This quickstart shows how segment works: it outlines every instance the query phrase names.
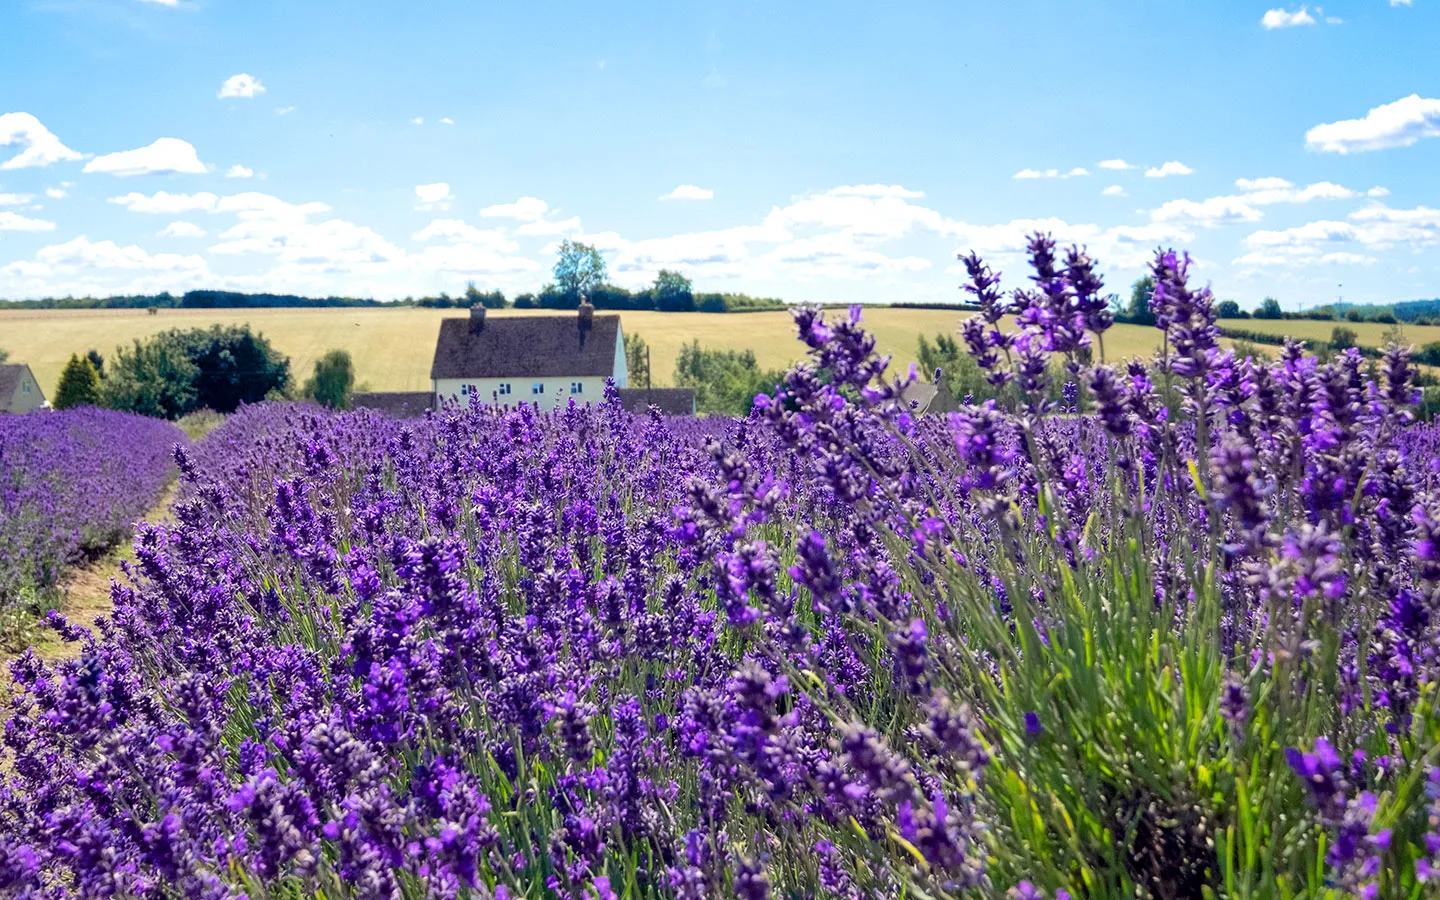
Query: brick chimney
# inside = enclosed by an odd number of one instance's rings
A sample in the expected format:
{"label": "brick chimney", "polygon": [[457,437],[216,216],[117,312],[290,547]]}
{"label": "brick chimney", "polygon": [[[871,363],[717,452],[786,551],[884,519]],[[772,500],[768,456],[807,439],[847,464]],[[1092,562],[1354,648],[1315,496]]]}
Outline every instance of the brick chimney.
{"label": "brick chimney", "polygon": [[478,305],[471,307],[470,311],[469,330],[471,334],[477,334],[484,329],[486,314],[486,307]]}
{"label": "brick chimney", "polygon": [[582,300],[578,308],[578,325],[583,339],[584,335],[592,328],[595,309],[593,305],[588,300]]}

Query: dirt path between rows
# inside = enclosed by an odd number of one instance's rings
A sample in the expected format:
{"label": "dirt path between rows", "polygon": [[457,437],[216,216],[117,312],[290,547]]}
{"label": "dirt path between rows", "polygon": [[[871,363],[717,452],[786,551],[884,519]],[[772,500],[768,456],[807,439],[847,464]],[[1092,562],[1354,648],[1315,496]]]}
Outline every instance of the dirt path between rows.
{"label": "dirt path between rows", "polygon": [[[125,540],[98,559],[69,569],[60,581],[64,599],[60,610],[72,624],[92,629],[96,618],[108,615],[112,611],[111,582],[129,583],[120,564],[134,560],[133,537]],[[37,655],[48,661],[66,658],[79,652],[79,644],[63,642],[53,631],[42,627],[33,646]],[[173,480],[163,491],[161,496],[140,521],[155,524],[171,521],[172,507],[179,483]],[[8,665],[0,678],[8,683]]]}

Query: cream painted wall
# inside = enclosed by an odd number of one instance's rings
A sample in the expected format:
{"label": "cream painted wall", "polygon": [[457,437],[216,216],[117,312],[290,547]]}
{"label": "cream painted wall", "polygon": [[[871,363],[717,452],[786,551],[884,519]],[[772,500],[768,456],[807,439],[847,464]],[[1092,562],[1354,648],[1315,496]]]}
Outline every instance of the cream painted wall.
{"label": "cream painted wall", "polygon": [[[480,396],[480,402],[487,405],[496,402],[506,405],[539,402],[542,408],[550,409],[565,406],[572,396],[581,404],[603,402],[606,378],[597,376],[577,377],[565,377],[537,378],[525,380],[513,379],[439,379],[434,381],[434,388],[440,402],[457,402],[469,404],[468,394],[464,389],[467,385]],[[543,394],[534,394],[532,388],[537,383],[543,386]],[[510,385],[510,394],[499,394],[503,384]],[[581,389],[579,393],[572,393],[572,386],[577,382]]]}
{"label": "cream painted wall", "polygon": [[[15,385],[13,398],[9,398],[9,412],[22,414],[39,408],[46,402],[42,392],[27,368],[21,375],[19,382]],[[5,398],[0,398],[0,412],[8,411],[5,406]]]}

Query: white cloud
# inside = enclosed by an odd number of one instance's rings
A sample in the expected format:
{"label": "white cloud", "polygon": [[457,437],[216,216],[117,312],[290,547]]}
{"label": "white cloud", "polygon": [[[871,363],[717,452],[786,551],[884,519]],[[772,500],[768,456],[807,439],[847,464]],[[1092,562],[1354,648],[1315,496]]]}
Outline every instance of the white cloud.
{"label": "white cloud", "polygon": [[414,241],[427,241],[442,239],[452,242],[500,246],[513,249],[516,245],[501,228],[487,229],[480,229],[459,219],[435,219],[422,229],[411,236]]}
{"label": "white cloud", "polygon": [[140,1],[168,7],[175,8],[179,6],[179,0],[142,0]]}
{"label": "white cloud", "polygon": [[1158,167],[1152,167],[1146,170],[1145,176],[1151,178],[1159,178],[1178,175],[1189,175],[1193,173],[1193,169],[1178,161],[1168,161]]}
{"label": "white cloud", "polygon": [[1230,223],[1259,221],[1263,214],[1240,197],[1216,196],[1199,202],[1186,199],[1178,199],[1167,202],[1151,212],[1152,221],[1196,225],[1208,228]]}
{"label": "white cloud", "polygon": [[411,120],[411,124],[416,125],[424,125],[424,117],[416,117]]}
{"label": "white cloud", "polygon": [[1137,168],[1137,166],[1129,163],[1122,159],[1117,158],[1115,159],[1108,159],[1100,162],[1096,165],[1101,169],[1114,170],[1127,170]]}
{"label": "white cloud", "polygon": [[204,237],[207,233],[202,227],[186,221],[175,221],[168,225],[157,234],[162,237],[191,238]]}
{"label": "white cloud", "polygon": [[538,220],[549,210],[549,206],[545,201],[532,197],[525,196],[512,203],[494,205],[481,209],[481,216],[488,218],[509,218],[527,222]]}
{"label": "white cloud", "polygon": [[1318,182],[1301,188],[1284,179],[1273,177],[1241,178],[1234,183],[1243,192],[1237,195],[1220,195],[1200,201],[1177,199],[1165,203],[1150,213],[1152,221],[1184,223],[1208,228],[1226,224],[1257,221],[1264,216],[1259,207],[1277,204],[1299,204],[1317,200],[1353,199],[1363,195],[1359,192],[1331,182]]}
{"label": "white cloud", "polygon": [[275,110],[275,114],[279,116],[284,116],[296,112],[297,107],[292,105],[291,106],[277,107]]}
{"label": "white cloud", "polygon": [[1121,185],[1110,185],[1102,191],[1102,196],[1113,196],[1124,197],[1129,195]]}
{"label": "white cloud", "polygon": [[1030,168],[1022,169],[1012,177],[1018,180],[1028,180],[1046,178],[1056,178],[1065,179],[1073,177],[1081,177],[1090,175],[1088,170],[1082,167],[1075,167],[1063,173],[1055,168],[1040,170]]}
{"label": "white cloud", "polygon": [[1349,221],[1321,220],[1286,229],[1258,231],[1246,237],[1243,243],[1249,252],[1236,259],[1237,264],[1250,267],[1298,267],[1314,263],[1370,265],[1378,260],[1372,253],[1400,249],[1416,250],[1440,246],[1440,210],[1419,206],[1412,209],[1397,209],[1375,204],[1350,213]]}
{"label": "white cloud", "polygon": [[449,117],[445,117],[440,120],[441,124],[450,125],[454,125],[455,123],[453,119]]}
{"label": "white cloud", "polygon": [[234,164],[225,173],[225,178],[237,178],[244,179],[254,177],[254,171],[248,167],[238,164]]}
{"label": "white cloud", "polygon": [[221,98],[252,98],[264,93],[266,89],[259,79],[245,73],[240,73],[229,77],[222,84],[217,96]]}
{"label": "white cloud", "polygon": [[1363,118],[1338,121],[1314,126],[1305,135],[1307,149],[1344,154],[1409,146],[1423,138],[1440,136],[1440,99],[1425,98],[1413,94],[1399,100],[1370,109]]}
{"label": "white cloud", "polygon": [[559,236],[574,235],[582,230],[580,217],[572,217],[564,220],[553,220],[540,219],[522,224],[514,230],[517,235],[528,236]]}
{"label": "white cloud", "polygon": [[109,240],[93,242],[83,235],[66,242],[40,249],[32,260],[12,262],[0,269],[1,282],[7,292],[33,296],[71,291],[88,293],[95,289],[144,292],[191,287],[213,282],[214,278],[203,258],[196,254],[151,253],[138,246],[120,246]]}
{"label": "white cloud", "polygon": [[830,196],[872,197],[879,198],[916,199],[925,197],[925,192],[907,189],[899,185],[862,184],[835,187],[826,193]]}
{"label": "white cloud", "polygon": [[1409,7],[1413,4],[1413,0],[1390,0],[1390,7],[1405,6]]}
{"label": "white cloud", "polygon": [[1389,196],[1391,192],[1386,188],[1382,186],[1377,186],[1368,190],[1366,193],[1367,197],[1377,198]]}
{"label": "white cloud", "polygon": [[68,192],[65,186],[60,187],[53,187],[45,189],[46,196],[52,199],[62,199],[68,196]]}
{"label": "white cloud", "polygon": [[33,194],[27,194],[0,192],[0,206],[17,206],[29,203],[33,200]]}
{"label": "white cloud", "polygon": [[414,189],[415,194],[420,203],[419,209],[429,209],[434,208],[447,209],[454,198],[448,183],[441,182],[431,184],[417,185]]}
{"label": "white cloud", "polygon": [[30,232],[55,230],[55,223],[43,220],[26,217],[10,211],[0,210],[0,231],[23,231]]}
{"label": "white cloud", "polygon": [[134,192],[121,196],[110,198],[108,202],[123,206],[132,212],[147,213],[177,214],[194,211],[210,211],[216,208],[219,198],[213,193],[203,192],[192,194],[174,194],[159,190],[152,196]]}
{"label": "white cloud", "polygon": [[1301,6],[1298,11],[1288,12],[1282,9],[1269,9],[1262,18],[1261,23],[1265,29],[1271,30],[1304,25],[1311,25],[1316,24],[1316,20],[1309,14],[1306,6]]}
{"label": "white cloud", "polygon": [[713,199],[714,191],[689,184],[681,184],[659,199],[666,200],[708,200]]}
{"label": "white cloud", "polygon": [[119,176],[178,173],[193,174],[204,174],[208,169],[198,158],[195,148],[186,141],[168,137],[159,139],[145,147],[98,156],[87,163],[83,170],[87,173],[107,173]]}
{"label": "white cloud", "polygon": [[19,145],[22,149],[18,154],[0,164],[0,169],[15,169],[47,166],[55,162],[80,160],[81,155],[67,147],[34,116],[28,113],[16,112],[0,115],[0,146]]}

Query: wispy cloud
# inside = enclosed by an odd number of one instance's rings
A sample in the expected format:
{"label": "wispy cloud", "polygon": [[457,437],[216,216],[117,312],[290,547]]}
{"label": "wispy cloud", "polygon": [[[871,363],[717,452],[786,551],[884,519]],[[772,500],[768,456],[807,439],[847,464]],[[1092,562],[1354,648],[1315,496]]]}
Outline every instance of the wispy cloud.
{"label": "wispy cloud", "polygon": [[666,200],[712,200],[715,192],[711,189],[702,188],[692,184],[681,184],[659,199]]}
{"label": "wispy cloud", "polygon": [[225,173],[225,178],[233,178],[246,179],[254,176],[254,171],[244,165],[234,164]]}
{"label": "wispy cloud", "polygon": [[1370,109],[1364,117],[1317,125],[1308,130],[1305,137],[1307,149],[1345,154],[1409,146],[1423,138],[1440,136],[1440,99],[1425,98],[1413,94],[1399,100]]}
{"label": "wispy cloud", "polygon": [[246,73],[239,73],[228,78],[224,81],[217,95],[220,98],[252,98],[264,93],[266,89],[259,79]]}
{"label": "wispy cloud", "polygon": [[200,161],[193,145],[183,140],[167,137],[158,139],[150,145],[138,149],[102,155],[90,160],[82,170],[86,173],[104,173],[120,176],[131,176],[155,174],[202,174],[208,171],[208,167]]}
{"label": "wispy cloud", "polygon": [[1151,178],[1159,178],[1193,174],[1193,169],[1179,161],[1168,161],[1158,167],[1152,167],[1146,170],[1145,176]]}
{"label": "wispy cloud", "polygon": [[1294,12],[1276,8],[1268,10],[1262,17],[1261,24],[1267,30],[1272,30],[1305,25],[1315,25],[1317,20],[1308,13],[1307,7],[1303,6]]}
{"label": "wispy cloud", "polygon": [[20,153],[0,164],[0,169],[17,169],[31,167],[44,167],[60,161],[73,161],[81,158],[81,154],[67,147],[34,116],[28,113],[17,112],[0,115],[0,146],[19,145]]}

